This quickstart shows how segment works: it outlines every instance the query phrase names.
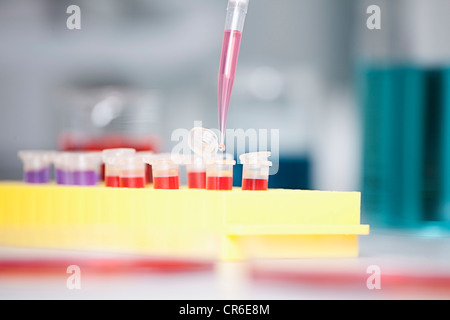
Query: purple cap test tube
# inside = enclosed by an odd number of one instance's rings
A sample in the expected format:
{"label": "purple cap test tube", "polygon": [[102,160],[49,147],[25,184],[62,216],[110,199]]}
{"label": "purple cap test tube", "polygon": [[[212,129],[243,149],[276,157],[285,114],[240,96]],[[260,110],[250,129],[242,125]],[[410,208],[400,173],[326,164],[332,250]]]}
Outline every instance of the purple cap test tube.
{"label": "purple cap test tube", "polygon": [[55,179],[57,184],[62,185],[67,185],[90,186],[97,185],[99,181],[99,170],[102,162],[101,153],[99,152],[63,152],[55,156]]}
{"label": "purple cap test tube", "polygon": [[55,174],[55,180],[58,185],[72,185],[73,181],[71,172],[70,168],[71,160],[71,153],[67,152],[63,152],[56,154],[54,158]]}
{"label": "purple cap test tube", "polygon": [[19,158],[22,160],[24,168],[24,182],[28,183],[37,184],[42,184],[50,182],[50,168],[53,157],[56,152],[50,151],[29,151],[19,151],[18,154]]}
{"label": "purple cap test tube", "polygon": [[72,173],[73,185],[84,186],[90,186],[97,185],[99,181],[99,175],[100,167],[102,163],[102,156],[101,152],[81,152],[73,154],[71,167]]}

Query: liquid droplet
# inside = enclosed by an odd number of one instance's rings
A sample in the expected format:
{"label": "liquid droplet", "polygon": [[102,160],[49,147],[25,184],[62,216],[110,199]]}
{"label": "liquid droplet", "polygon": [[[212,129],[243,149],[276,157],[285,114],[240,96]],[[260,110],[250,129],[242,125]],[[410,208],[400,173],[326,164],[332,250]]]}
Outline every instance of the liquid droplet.
{"label": "liquid droplet", "polygon": [[219,150],[223,152],[225,151],[225,145],[224,144],[220,144],[219,146]]}

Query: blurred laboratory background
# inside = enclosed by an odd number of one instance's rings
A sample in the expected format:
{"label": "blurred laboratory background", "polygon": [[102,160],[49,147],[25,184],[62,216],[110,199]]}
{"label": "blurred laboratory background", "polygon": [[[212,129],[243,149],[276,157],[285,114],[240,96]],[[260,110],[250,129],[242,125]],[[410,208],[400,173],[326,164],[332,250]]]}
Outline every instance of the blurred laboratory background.
{"label": "blurred laboratory background", "polygon": [[[279,129],[279,172],[270,178],[270,187],[354,191],[362,191],[362,220],[376,225],[409,227],[448,226],[450,219],[450,124],[450,41],[450,2],[446,0],[339,0],[251,0],[242,39],[235,83],[227,123],[228,128]],[[172,149],[171,132],[178,128],[192,129],[195,121],[202,121],[204,127],[217,128],[217,80],[227,0],[95,0],[0,0],[0,180],[21,180],[22,168],[16,152],[25,149],[93,150],[104,148],[127,146],[142,150],[168,151]],[[70,30],[66,27],[67,7],[75,4],[81,8],[81,30]],[[367,7],[375,4],[381,8],[381,29],[369,29]],[[239,185],[239,169],[234,177]]]}

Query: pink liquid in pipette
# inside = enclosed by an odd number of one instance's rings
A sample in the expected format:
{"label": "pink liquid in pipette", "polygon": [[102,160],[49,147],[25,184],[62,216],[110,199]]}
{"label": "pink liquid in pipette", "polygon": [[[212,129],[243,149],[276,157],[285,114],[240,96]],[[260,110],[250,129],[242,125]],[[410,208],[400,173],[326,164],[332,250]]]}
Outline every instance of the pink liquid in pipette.
{"label": "pink liquid in pipette", "polygon": [[218,85],[218,101],[219,123],[220,139],[221,151],[224,151],[224,143],[226,124],[227,115],[234,81],[240,46],[242,33],[236,30],[225,30],[223,41],[219,70]]}

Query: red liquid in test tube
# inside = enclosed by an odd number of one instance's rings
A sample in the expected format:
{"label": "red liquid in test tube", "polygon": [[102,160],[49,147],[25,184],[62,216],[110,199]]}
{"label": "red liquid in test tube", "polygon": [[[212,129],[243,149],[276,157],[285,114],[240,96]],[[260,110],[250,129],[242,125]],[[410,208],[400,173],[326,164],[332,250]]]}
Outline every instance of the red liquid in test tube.
{"label": "red liquid in test tube", "polygon": [[141,177],[121,177],[120,180],[120,187],[125,188],[144,188],[146,183],[145,182],[145,177],[143,176]]}
{"label": "red liquid in test tube", "polygon": [[188,187],[192,189],[205,189],[206,187],[206,172],[204,171],[190,171],[192,172],[188,172],[187,176],[188,182]]}
{"label": "red liquid in test tube", "polygon": [[255,152],[244,154],[240,156],[241,163],[243,164],[242,185],[242,190],[268,190],[269,169],[272,164],[272,162],[268,160],[271,154],[270,152],[266,152]]}
{"label": "red liquid in test tube", "polygon": [[165,177],[153,177],[153,185],[154,189],[179,189],[179,177],[177,176],[167,176]]}
{"label": "red liquid in test tube", "polygon": [[[136,152],[135,149],[129,148],[116,148],[112,149],[106,149],[102,151],[102,157],[104,168],[104,178],[106,187],[121,187],[120,170],[121,166],[125,165],[125,158],[134,156]],[[130,183],[123,181],[124,185],[130,185]]]}
{"label": "red liquid in test tube", "polygon": [[228,176],[221,176],[219,177],[215,176],[211,176],[207,178],[207,190],[232,190],[233,178]]}
{"label": "red liquid in test tube", "polygon": [[243,179],[242,184],[242,190],[267,190],[268,188],[268,180],[266,179]]}
{"label": "red liquid in test tube", "polygon": [[234,159],[232,154],[218,154],[218,155],[207,160],[206,171],[207,179],[206,186],[207,190],[232,190],[233,184],[233,166],[237,163]]}
{"label": "red liquid in test tube", "polygon": [[105,186],[108,187],[120,187],[120,181],[119,176],[105,176]]}
{"label": "red liquid in test tube", "polygon": [[179,189],[179,156],[175,154],[166,153],[164,154],[160,154],[149,156],[143,158],[144,162],[150,164],[152,168],[153,184],[153,189]]}

